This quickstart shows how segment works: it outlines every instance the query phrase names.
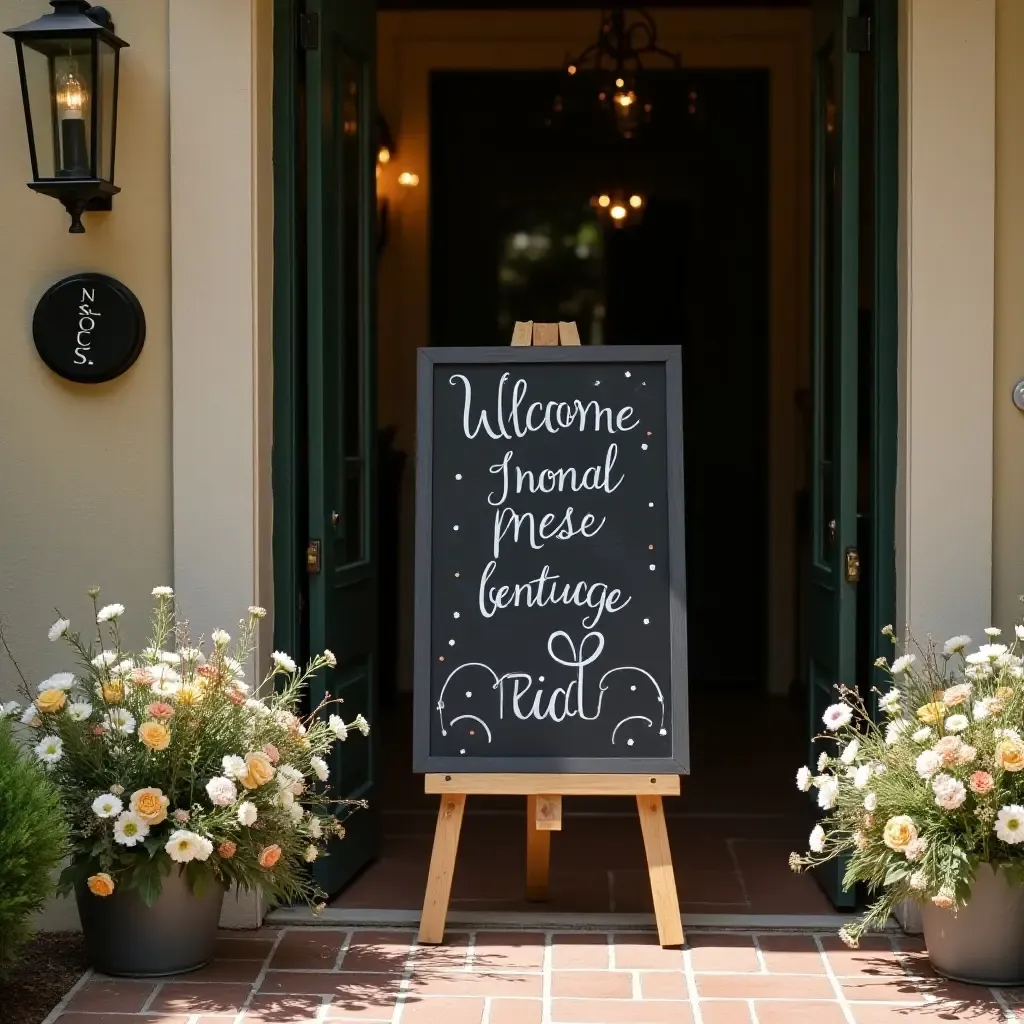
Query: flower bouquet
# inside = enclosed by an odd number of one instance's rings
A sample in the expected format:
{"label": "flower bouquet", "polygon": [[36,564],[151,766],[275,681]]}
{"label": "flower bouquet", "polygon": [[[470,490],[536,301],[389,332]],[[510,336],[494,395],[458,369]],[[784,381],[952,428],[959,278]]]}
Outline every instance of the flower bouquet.
{"label": "flower bouquet", "polygon": [[[863,883],[875,897],[862,919],[839,932],[844,941],[855,946],[866,929],[884,926],[897,906],[908,900],[921,904],[927,942],[933,966],[942,973],[968,981],[1020,984],[1024,977],[1024,665],[1018,650],[1024,626],[1018,626],[1012,647],[998,642],[999,629],[986,629],[988,642],[968,654],[969,636],[953,636],[940,650],[930,642],[916,654],[900,649],[891,664],[883,657],[876,662],[894,681],[887,693],[877,692],[878,722],[858,694],[840,686],[840,700],[824,712],[824,745],[814,771],[803,766],[796,775],[799,789],[815,792],[825,818],[810,834],[808,855],[791,854],[790,864],[797,872],[839,857],[846,858],[845,887]],[[896,643],[891,626],[882,631]]]}
{"label": "flower bouquet", "polygon": [[[337,662],[328,650],[300,669],[288,655],[275,651],[269,672],[255,693],[246,681],[244,667],[253,653],[256,625],[266,611],[254,606],[240,623],[236,642],[221,628],[211,632],[208,644],[190,641],[187,624],[178,620],[173,590],[157,586],[150,644],[138,655],[124,650],[118,626],[125,608],[118,603],[98,607],[98,590],[91,591],[96,627],[87,638],[61,616],[49,630],[49,640],[67,642],[79,663],[74,671],[59,672],[32,688],[22,675],[28,706],[7,705],[3,710],[32,732],[32,748],[58,785],[71,831],[72,857],[60,880],[61,892],[76,891],[90,951],[107,973],[160,974],[201,966],[209,958],[223,894],[230,885],[267,894],[274,902],[306,901],[318,908],[322,898],[309,869],[330,838],[344,835],[335,813],[361,805],[329,795],[327,752],[351,731],[369,732],[362,715],[349,724],[330,711],[329,699],[300,719],[299,707],[310,677]],[[163,922],[152,927],[162,907]]]}

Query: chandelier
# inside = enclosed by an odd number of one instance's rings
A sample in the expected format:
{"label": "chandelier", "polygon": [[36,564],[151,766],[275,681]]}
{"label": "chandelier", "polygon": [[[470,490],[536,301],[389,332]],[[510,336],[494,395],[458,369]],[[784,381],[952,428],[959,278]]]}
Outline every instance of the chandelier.
{"label": "chandelier", "polygon": [[[657,44],[657,27],[653,18],[642,9],[630,10],[624,7],[614,7],[610,11],[602,10],[601,23],[597,39],[575,58],[567,61],[567,74],[576,81],[592,80],[594,95],[599,107],[611,115],[617,131],[623,138],[631,138],[639,125],[649,120],[652,110],[651,97],[641,89],[640,76],[646,61],[654,60],[668,63],[673,71],[681,68],[681,56],[669,52]],[[562,97],[557,97],[554,105],[556,113],[560,113],[563,105]]]}

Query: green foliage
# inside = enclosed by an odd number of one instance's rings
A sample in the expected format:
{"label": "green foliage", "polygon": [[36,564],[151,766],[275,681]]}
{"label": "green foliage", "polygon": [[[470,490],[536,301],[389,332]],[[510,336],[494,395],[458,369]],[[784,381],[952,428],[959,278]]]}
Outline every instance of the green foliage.
{"label": "green foliage", "polygon": [[0,975],[11,964],[30,935],[29,918],[54,891],[51,874],[64,856],[66,848],[66,831],[58,792],[41,767],[25,756],[14,739],[9,721],[0,718]]}

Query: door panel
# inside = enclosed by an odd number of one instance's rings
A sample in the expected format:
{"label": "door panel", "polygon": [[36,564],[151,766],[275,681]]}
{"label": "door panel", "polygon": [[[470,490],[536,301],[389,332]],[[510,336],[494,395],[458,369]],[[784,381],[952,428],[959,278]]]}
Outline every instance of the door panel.
{"label": "door panel", "polygon": [[[320,542],[320,567],[309,576],[309,641],[311,651],[333,650],[338,666],[310,689],[314,707],[328,694],[344,706],[327,708],[349,720],[359,713],[376,722],[376,567],[373,528],[375,387],[375,143],[375,16],[372,0],[306,0],[307,17],[317,18],[318,44],[306,53],[307,404],[309,465],[309,538]],[[338,816],[346,820],[347,837],[314,867],[318,883],[332,895],[377,855],[379,814],[374,804],[376,732],[366,740],[357,735],[335,747],[330,778],[331,791],[340,798],[370,800],[370,808],[351,815],[341,806]]]}
{"label": "door panel", "polygon": [[[816,0],[814,11],[814,45],[813,376],[812,460],[811,475],[812,539],[809,640],[809,722],[812,737],[822,730],[821,714],[836,699],[835,684],[855,685],[856,612],[856,584],[846,579],[846,556],[857,547],[857,464],[859,168],[859,70],[857,54],[847,52],[847,28],[859,12],[859,0]],[[856,894],[842,891],[843,862],[831,862],[818,872],[819,880],[836,907],[853,907]]]}

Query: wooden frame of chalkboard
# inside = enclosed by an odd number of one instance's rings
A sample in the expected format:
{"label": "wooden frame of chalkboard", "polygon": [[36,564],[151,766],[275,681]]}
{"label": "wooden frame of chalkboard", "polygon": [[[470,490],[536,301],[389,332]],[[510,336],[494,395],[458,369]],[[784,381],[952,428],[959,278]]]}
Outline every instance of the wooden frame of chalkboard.
{"label": "wooden frame of chalkboard", "polygon": [[[682,412],[681,350],[678,346],[648,346],[453,348],[419,348],[418,365],[414,645],[414,723],[413,770],[419,773],[544,773],[689,774],[689,760]],[[526,364],[565,364],[661,365],[664,371],[665,456],[668,544],[668,644],[670,664],[668,731],[671,740],[668,756],[453,756],[431,752],[431,720],[434,710],[431,686],[432,670],[434,511],[434,379],[439,367],[504,364],[512,368]]]}

